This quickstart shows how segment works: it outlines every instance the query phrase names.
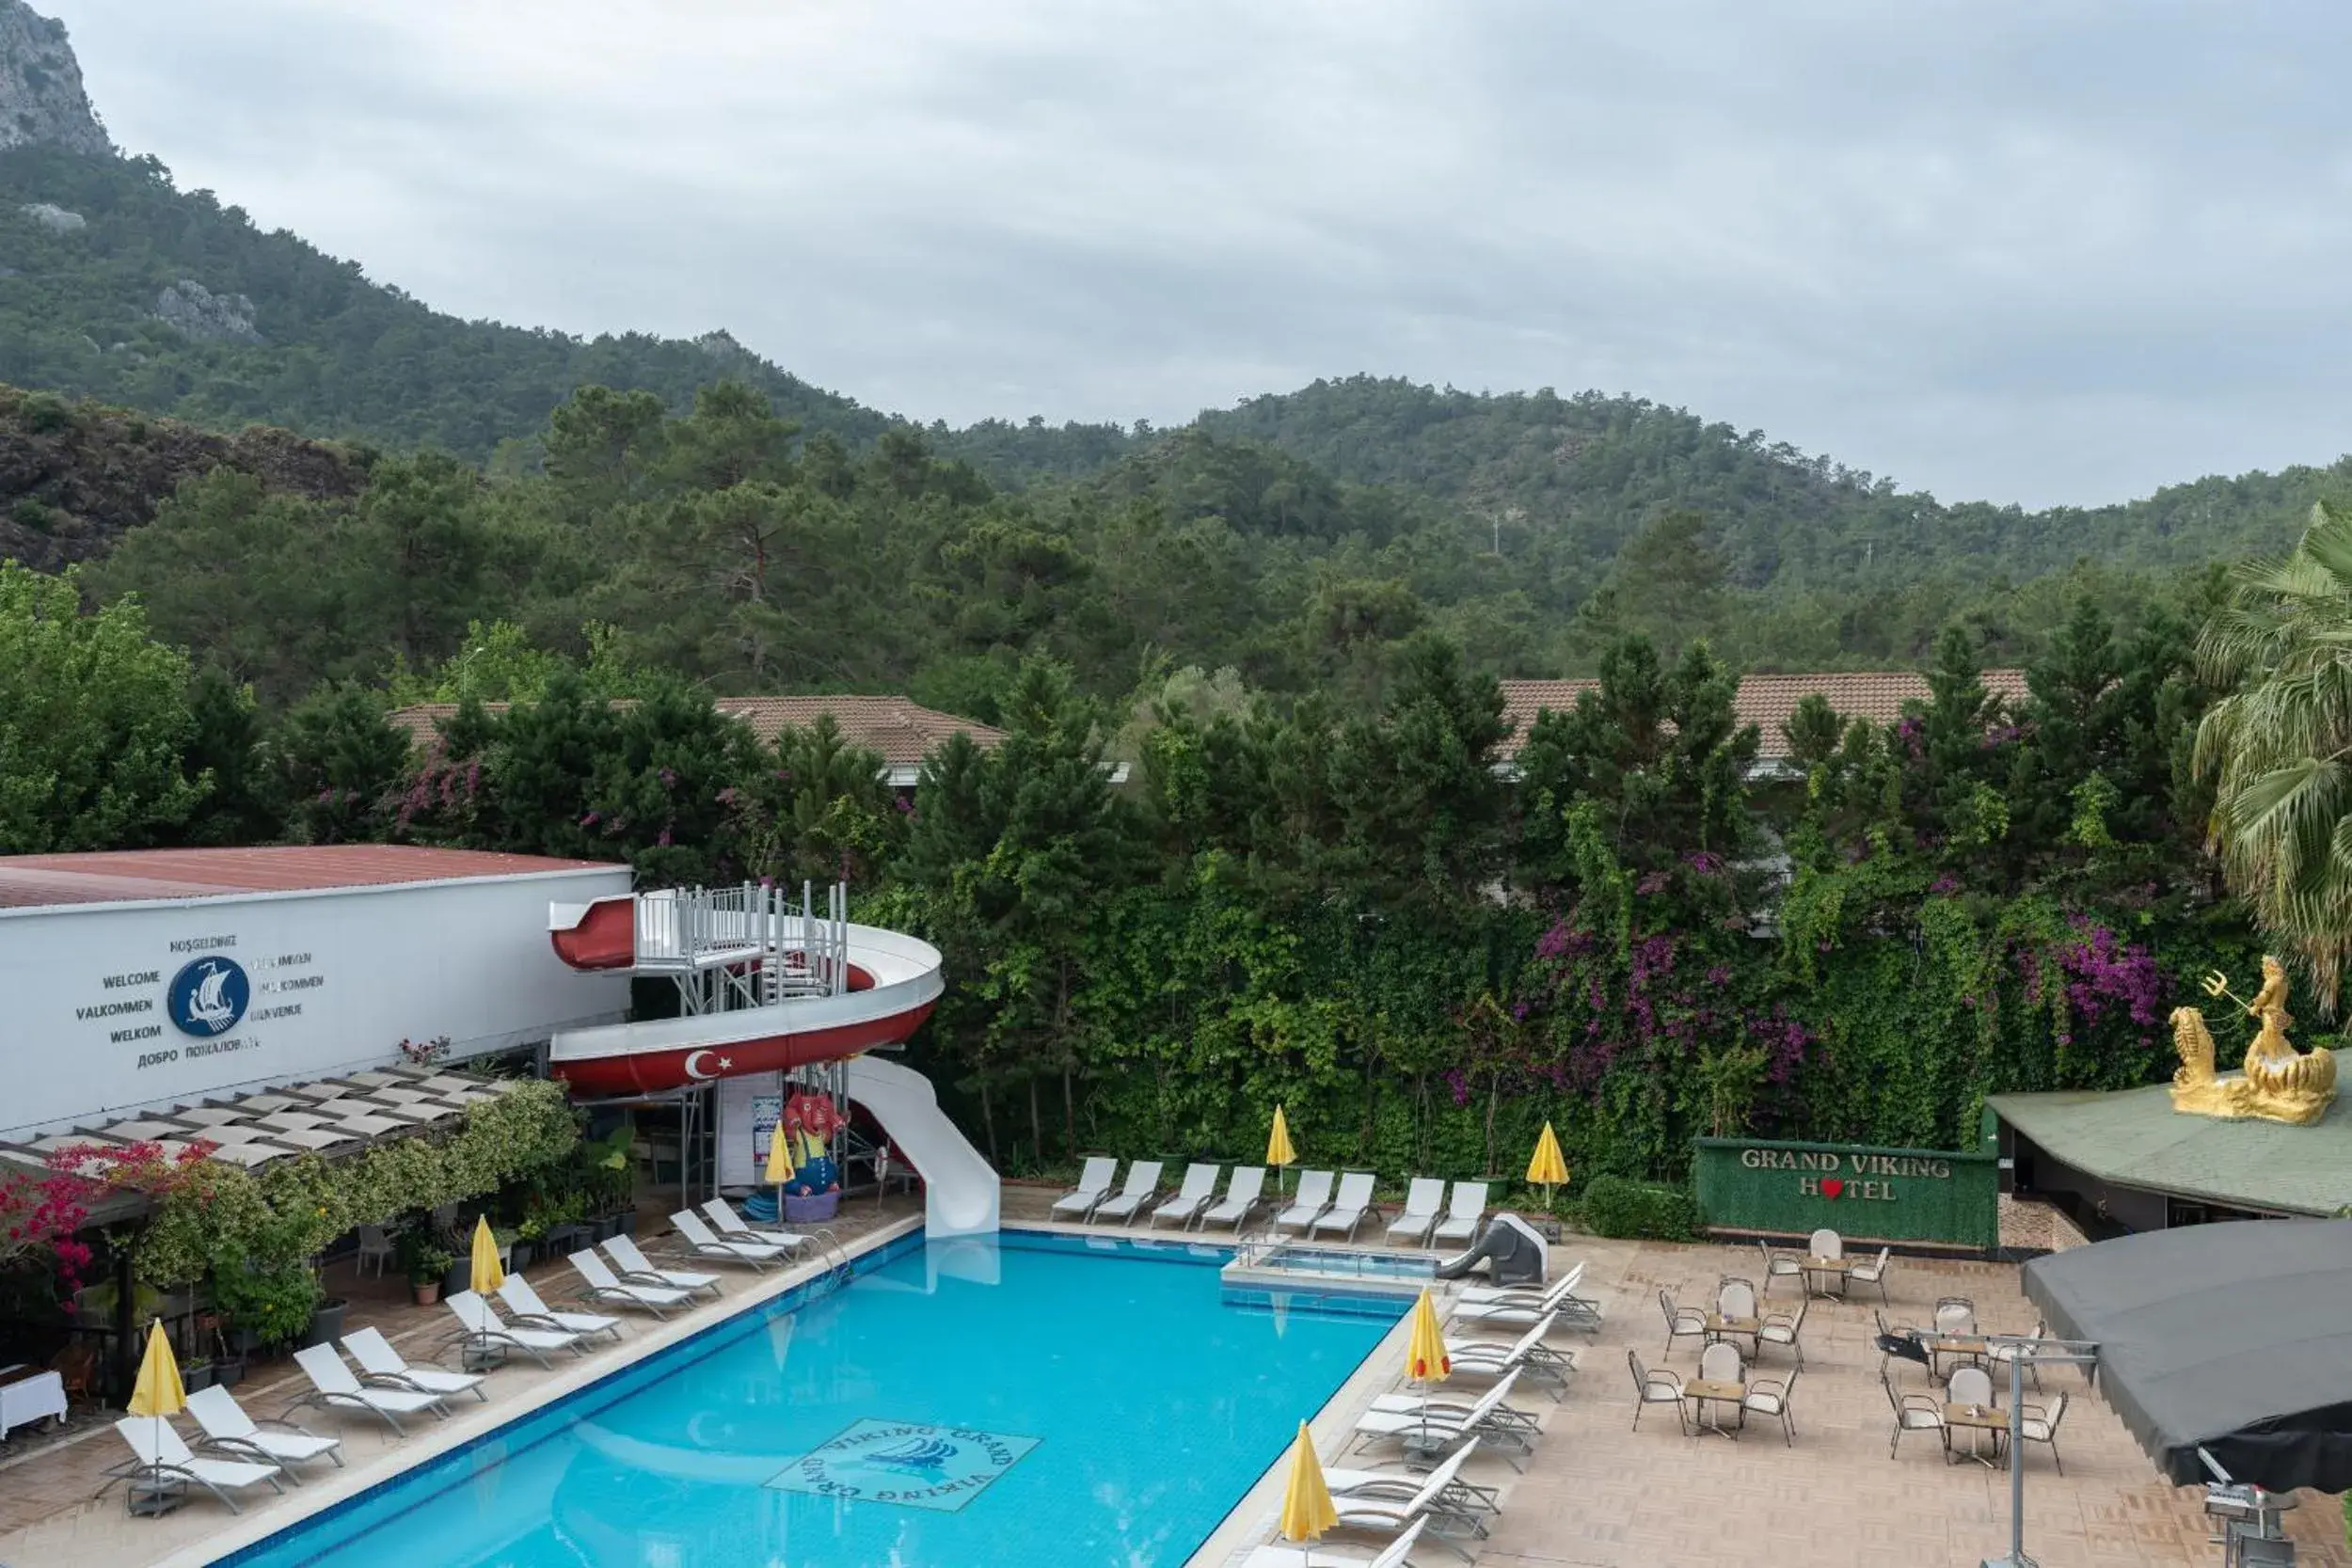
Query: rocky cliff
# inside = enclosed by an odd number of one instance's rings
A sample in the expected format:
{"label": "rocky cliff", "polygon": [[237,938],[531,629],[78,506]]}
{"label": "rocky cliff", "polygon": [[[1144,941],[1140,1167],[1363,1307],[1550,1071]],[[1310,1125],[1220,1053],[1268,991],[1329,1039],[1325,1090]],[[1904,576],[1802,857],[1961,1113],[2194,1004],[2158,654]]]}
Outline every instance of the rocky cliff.
{"label": "rocky cliff", "polygon": [[0,150],[34,144],[55,145],[82,153],[106,154],[114,149],[87,95],[78,64],[63,24],[37,13],[21,0],[0,0]]}

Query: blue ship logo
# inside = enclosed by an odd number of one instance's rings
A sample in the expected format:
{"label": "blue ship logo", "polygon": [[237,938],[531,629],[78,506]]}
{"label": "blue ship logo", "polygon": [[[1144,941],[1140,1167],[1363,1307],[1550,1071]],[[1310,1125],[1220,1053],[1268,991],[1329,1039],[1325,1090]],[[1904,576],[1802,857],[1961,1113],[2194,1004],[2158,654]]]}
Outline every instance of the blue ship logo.
{"label": "blue ship logo", "polygon": [[216,956],[195,959],[182,968],[169,984],[166,1009],[172,1023],[184,1034],[203,1038],[218,1036],[238,1023],[250,1002],[250,983],[243,968],[232,959]]}
{"label": "blue ship logo", "polygon": [[770,1488],[805,1493],[850,1502],[873,1502],[946,1512],[961,1511],[1038,1446],[1038,1439],[970,1429],[865,1418],[795,1461],[766,1483]]}

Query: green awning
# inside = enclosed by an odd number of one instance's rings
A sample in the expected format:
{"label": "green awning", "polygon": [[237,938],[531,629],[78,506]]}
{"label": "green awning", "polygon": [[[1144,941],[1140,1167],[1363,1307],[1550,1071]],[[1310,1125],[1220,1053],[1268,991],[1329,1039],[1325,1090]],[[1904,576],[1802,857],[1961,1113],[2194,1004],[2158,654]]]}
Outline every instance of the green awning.
{"label": "green awning", "polygon": [[1991,1097],[1988,1103],[1997,1117],[2053,1158],[2103,1181],[2256,1212],[2328,1217],[2352,1205],[2352,1116],[2340,1101],[2316,1124],[2299,1127],[2257,1119],[2227,1120],[2178,1113],[2171,1106],[2168,1085],[2131,1090],[2013,1094]]}

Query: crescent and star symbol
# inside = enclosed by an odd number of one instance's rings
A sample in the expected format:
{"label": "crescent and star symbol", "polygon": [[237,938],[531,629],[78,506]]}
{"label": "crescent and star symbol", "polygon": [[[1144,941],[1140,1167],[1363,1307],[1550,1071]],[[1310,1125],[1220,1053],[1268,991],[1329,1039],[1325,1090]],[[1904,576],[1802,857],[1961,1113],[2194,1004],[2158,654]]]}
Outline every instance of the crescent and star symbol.
{"label": "crescent and star symbol", "polygon": [[705,1070],[697,1066],[699,1059],[714,1053],[707,1050],[698,1050],[689,1053],[683,1061],[682,1068],[687,1077],[695,1080],[704,1080],[718,1076],[730,1070],[733,1065],[730,1057],[719,1055],[716,1071]]}

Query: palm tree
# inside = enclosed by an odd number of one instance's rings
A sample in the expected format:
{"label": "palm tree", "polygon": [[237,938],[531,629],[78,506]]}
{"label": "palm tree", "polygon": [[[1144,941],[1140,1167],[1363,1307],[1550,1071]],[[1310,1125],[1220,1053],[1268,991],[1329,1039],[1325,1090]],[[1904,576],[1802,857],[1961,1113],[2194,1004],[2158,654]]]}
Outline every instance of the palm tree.
{"label": "palm tree", "polygon": [[2265,933],[2302,961],[2330,1013],[2352,946],[2352,511],[2314,504],[2304,536],[2288,557],[2239,566],[2229,602],[2205,626],[2197,650],[2201,674],[2224,696],[2206,712],[2195,739],[2194,767],[2217,784],[2210,834],[2232,887],[2249,900]]}

